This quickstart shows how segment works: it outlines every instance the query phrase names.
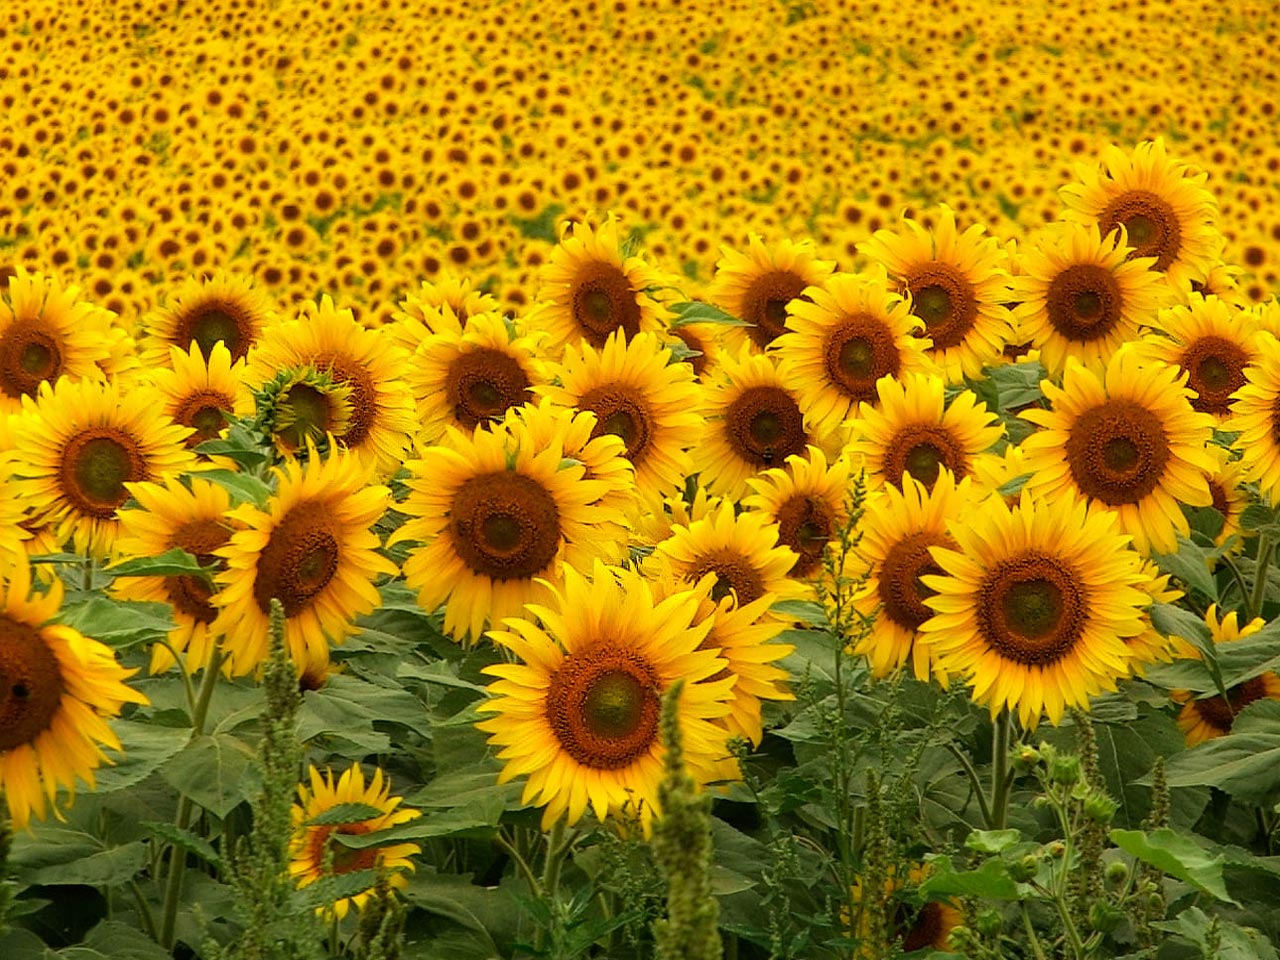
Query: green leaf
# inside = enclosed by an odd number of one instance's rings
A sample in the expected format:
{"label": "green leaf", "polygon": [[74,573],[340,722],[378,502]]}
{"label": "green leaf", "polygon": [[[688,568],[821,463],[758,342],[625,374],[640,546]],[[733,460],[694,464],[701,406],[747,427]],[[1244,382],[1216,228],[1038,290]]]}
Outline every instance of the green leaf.
{"label": "green leaf", "polygon": [[948,857],[935,856],[927,858],[934,871],[920,887],[920,894],[927,899],[954,895],[988,897],[993,899],[1013,901],[1022,899],[1018,885],[1009,874],[1006,865],[999,859],[988,859],[975,870],[955,872]]}
{"label": "green leaf", "polygon": [[86,602],[65,604],[58,620],[63,624],[72,627],[89,638],[94,639],[114,648],[124,648],[143,643],[152,643],[167,636],[175,627],[170,606],[166,604],[117,600],[94,594]]}
{"label": "green leaf", "polygon": [[774,603],[770,608],[770,612],[808,624],[821,626],[826,624],[827,620],[826,613],[821,604],[813,601],[797,600],[787,600]]}
{"label": "green leaf", "polygon": [[1248,505],[1241,514],[1239,524],[1242,529],[1251,531],[1258,530],[1275,522],[1276,518],[1275,510],[1261,503],[1255,502]]}
{"label": "green leaf", "polygon": [[1171,554],[1156,554],[1154,558],[1161,570],[1170,574],[1192,589],[1215,602],[1219,599],[1217,585],[1206,562],[1205,550],[1184,537],[1178,535],[1179,550]]}
{"label": "green leaf", "polygon": [[1022,837],[1021,831],[1016,829],[1004,829],[1000,830],[976,830],[970,833],[965,842],[965,847],[976,852],[986,854],[997,854],[1021,841]]}
{"label": "green leaf", "polygon": [[170,954],[134,926],[113,920],[104,920],[95,926],[80,945],[63,949],[56,955],[67,960],[168,960]]}
{"label": "green leaf", "polygon": [[181,548],[174,548],[157,556],[151,557],[139,557],[123,561],[108,568],[107,572],[118,577],[151,576],[199,576],[212,586],[211,570],[200,565],[196,557]]}
{"label": "green leaf", "polygon": [[378,807],[367,804],[355,802],[349,802],[336,805],[307,820],[306,825],[312,826],[349,824],[360,823],[383,815],[385,811]]}
{"label": "green leaf", "polygon": [[1224,858],[1220,855],[1213,858],[1190,838],[1168,828],[1161,828],[1151,832],[1115,829],[1110,832],[1110,839],[1116,846],[1138,859],[1222,901],[1238,905],[1228,892],[1223,878]]}
{"label": "green leaf", "polygon": [[1197,648],[1201,653],[1203,665],[1213,683],[1213,690],[1222,696],[1226,697],[1226,689],[1218,660],[1218,652],[1206,623],[1191,612],[1173,604],[1155,603],[1150,607],[1150,618],[1155,629],[1167,636],[1178,636]]}
{"label": "green leaf", "polygon": [[204,470],[199,473],[199,477],[218,484],[226,489],[236,502],[248,502],[261,506],[265,503],[271,492],[270,486],[255,476],[228,470],[215,469],[217,470]]}
{"label": "green leaf", "polygon": [[147,854],[146,844],[140,841],[109,847],[105,841],[88,833],[68,827],[42,825],[34,835],[20,833],[15,835],[11,855],[16,877],[21,882],[35,885],[82,884],[94,886],[124,884],[141,869]]}
{"label": "green leaf", "polygon": [[220,818],[224,817],[245,799],[245,777],[257,759],[255,752],[247,744],[230,734],[196,736],[161,769],[161,774],[168,783],[189,799]]}
{"label": "green leaf", "polygon": [[1280,619],[1274,619],[1256,633],[1242,639],[1221,645],[1217,649],[1217,656],[1224,684],[1228,690],[1267,672],[1280,671]]}
{"label": "green leaf", "polygon": [[[1152,923],[1156,929],[1181,935],[1199,947],[1204,956],[1210,956],[1210,950],[1215,960],[1277,960],[1276,948],[1257,930],[1242,927],[1217,915],[1211,916],[1197,906],[1191,906],[1179,912],[1175,920]],[[1210,927],[1216,927],[1216,948],[1210,941],[1209,933]]]}
{"label": "green leaf", "polygon": [[123,748],[123,755],[112,753],[107,755],[115,760],[114,764],[100,768],[96,773],[96,793],[103,794],[129,787],[142,781],[183,748],[189,737],[189,730],[130,721],[116,720],[110,723]]}
{"label": "green leaf", "polygon": [[1215,787],[1235,797],[1260,804],[1271,805],[1280,800],[1280,701],[1261,700],[1251,704],[1237,714],[1230,734],[1200,744],[1169,759],[1166,765],[1166,776],[1170,786],[1206,785]]}
{"label": "green leaf", "polygon": [[697,301],[670,304],[668,308],[675,316],[671,323],[672,326],[679,326],[691,323],[711,323],[729,326],[748,327],[753,325],[742,320],[711,304]]}
{"label": "green leaf", "polygon": [[155,821],[145,821],[141,825],[159,838],[168,842],[180,849],[195,855],[221,871],[223,864],[222,858],[208,841],[188,830],[182,829],[172,823]]}

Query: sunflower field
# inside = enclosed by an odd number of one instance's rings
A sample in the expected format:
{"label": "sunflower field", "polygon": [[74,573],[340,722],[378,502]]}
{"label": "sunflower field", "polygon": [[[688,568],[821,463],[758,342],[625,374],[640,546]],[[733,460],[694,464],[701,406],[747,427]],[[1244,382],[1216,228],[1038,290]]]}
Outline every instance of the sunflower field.
{"label": "sunflower field", "polygon": [[1272,0],[564,0],[2,0],[0,21],[0,959],[12,960],[881,960],[1280,960],[1280,64],[1280,12]]}

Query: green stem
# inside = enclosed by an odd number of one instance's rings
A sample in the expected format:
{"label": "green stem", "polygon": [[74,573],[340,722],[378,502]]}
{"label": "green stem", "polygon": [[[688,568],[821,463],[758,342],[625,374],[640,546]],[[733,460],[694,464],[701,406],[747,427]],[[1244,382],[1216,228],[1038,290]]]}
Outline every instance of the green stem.
{"label": "green stem", "polygon": [[1261,533],[1259,539],[1255,573],[1255,581],[1249,598],[1248,617],[1250,621],[1259,616],[1265,594],[1272,549],[1271,537],[1266,533]]}
{"label": "green stem", "polygon": [[331,957],[338,957],[340,944],[339,935],[339,922],[336,912],[331,915],[329,934],[329,952]]}
{"label": "green stem", "polygon": [[945,744],[948,749],[963,767],[972,785],[973,792],[978,802],[984,825],[988,829],[993,829],[992,814],[991,808],[986,795],[985,787],[970,759],[957,745],[949,741]]}
{"label": "green stem", "polygon": [[156,641],[166,649],[174,659],[179,669],[183,681],[189,712],[194,716],[197,698],[196,691],[191,679],[190,673],[187,668],[186,659],[173,645],[167,638],[163,637]]}
{"label": "green stem", "polygon": [[1036,960],[1047,960],[1043,947],[1035,930],[1025,903],[1020,904],[1021,912],[1024,925],[1028,938],[1028,942]]}
{"label": "green stem", "polygon": [[570,844],[565,838],[566,828],[566,822],[563,817],[554,824],[548,840],[547,852],[542,883],[543,892],[548,899],[555,899],[562,865]]}
{"label": "green stem", "polygon": [[93,586],[95,561],[90,557],[86,558],[82,570],[82,589],[86,592],[92,591]]}
{"label": "green stem", "polygon": [[129,885],[135,901],[144,931],[153,939],[158,939],[154,916],[146,900],[140,887],[135,879],[129,879]]}
{"label": "green stem", "polygon": [[514,844],[499,832],[495,837],[495,843],[511,857],[519,872],[529,885],[534,896],[541,897],[542,893],[541,884],[527,861]]}
{"label": "green stem", "polygon": [[993,742],[991,799],[989,808],[991,829],[1002,829],[1006,828],[1009,796],[1012,783],[1009,768],[1010,741],[1013,719],[1006,708],[995,721],[993,732]]}
{"label": "green stem", "polygon": [[1238,565],[1231,556],[1227,554],[1223,554],[1220,559],[1222,560],[1232,576],[1240,592],[1242,601],[1247,601],[1250,596],[1250,592],[1247,586],[1243,574]]}

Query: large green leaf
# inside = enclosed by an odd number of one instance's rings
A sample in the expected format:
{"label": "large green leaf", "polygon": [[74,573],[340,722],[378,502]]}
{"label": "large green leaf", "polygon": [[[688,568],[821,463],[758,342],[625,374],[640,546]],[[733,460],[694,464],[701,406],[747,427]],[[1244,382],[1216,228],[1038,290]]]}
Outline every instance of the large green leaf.
{"label": "large green leaf", "polygon": [[117,577],[156,576],[164,577],[173,576],[195,576],[203,579],[212,585],[211,571],[200,564],[196,557],[181,548],[174,548],[156,556],[137,557],[125,560],[110,567],[107,572]]}
{"label": "large green leaf", "polygon": [[1012,901],[1019,900],[1023,897],[1018,885],[1009,874],[1006,864],[998,858],[988,859],[976,869],[967,871],[955,871],[948,857],[937,856],[929,859],[933,871],[920,887],[920,894],[927,898],[947,896],[973,896]]}
{"label": "large green leaf", "polygon": [[246,777],[256,760],[256,753],[247,744],[230,734],[196,736],[160,770],[164,779],[182,794],[218,817],[224,817],[246,798]]}
{"label": "large green leaf", "polygon": [[124,884],[141,869],[147,854],[146,845],[140,841],[111,847],[101,839],[81,830],[51,825],[41,825],[34,834],[15,834],[11,857],[17,880],[27,884],[85,884],[94,886]]}
{"label": "large green leaf", "polygon": [[102,767],[96,773],[96,789],[98,793],[108,793],[132,786],[147,777],[183,748],[189,738],[189,730],[121,720],[116,720],[110,724],[122,743],[123,754],[108,753],[115,760],[114,764]]}
{"label": "large green leaf", "polygon": [[1199,890],[1224,902],[1237,903],[1227,891],[1223,875],[1225,860],[1222,855],[1212,856],[1187,836],[1167,828],[1161,828],[1151,832],[1115,829],[1110,832],[1110,840],[1122,850],[1165,873],[1189,884]]}
{"label": "large green leaf", "polygon": [[1166,776],[1170,786],[1205,785],[1215,787],[1238,798],[1270,806],[1280,799],[1280,701],[1262,700],[1249,705],[1236,716],[1230,735],[1207,741],[1170,758],[1166,765]]}
{"label": "large green leaf", "polygon": [[60,622],[77,630],[86,636],[116,648],[122,648],[144,643],[152,643],[167,636],[174,627],[170,606],[165,604],[115,600],[99,595],[94,595],[82,602],[65,604],[59,616]]}
{"label": "large green leaf", "polygon": [[171,956],[153,940],[134,927],[118,921],[104,920],[92,929],[80,945],[62,949],[55,956],[69,960],[167,960]]}
{"label": "large green leaf", "polygon": [[[1246,929],[1231,921],[1218,916],[1211,916],[1198,907],[1192,906],[1179,912],[1176,919],[1152,924],[1158,929],[1183,936],[1200,948],[1204,956],[1212,956],[1217,960],[1277,960],[1277,949],[1256,930]],[[1211,939],[1210,934],[1212,926],[1215,930]],[[1216,941],[1216,946],[1211,945],[1211,940]]]}

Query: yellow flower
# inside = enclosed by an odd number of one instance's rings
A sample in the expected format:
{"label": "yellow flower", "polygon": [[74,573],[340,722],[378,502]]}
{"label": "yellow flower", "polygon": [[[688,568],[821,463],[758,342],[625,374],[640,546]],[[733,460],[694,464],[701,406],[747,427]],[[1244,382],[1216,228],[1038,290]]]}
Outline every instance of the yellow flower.
{"label": "yellow flower", "polygon": [[232,362],[230,353],[222,341],[216,341],[206,355],[196,343],[187,352],[175,346],[170,348],[169,366],[156,368],[152,373],[152,383],[164,398],[162,411],[177,424],[193,429],[186,443],[192,447],[221,435],[227,427],[227,416],[241,417],[253,413],[253,398],[244,381],[244,361]]}
{"label": "yellow flower", "polygon": [[716,265],[715,278],[707,296],[732,315],[750,325],[745,328],[728,328],[724,335],[733,352],[740,350],[749,342],[761,350],[786,332],[788,307],[810,287],[820,285],[834,269],[834,261],[818,260],[812,240],[793,241],[786,239],[771,247],[765,245],[760,236],[753,233],[749,237],[747,254],[743,254],[721,246],[721,258]]}
{"label": "yellow flower", "polygon": [[804,456],[790,456],[784,467],[770,469],[747,481],[754,493],[742,500],[743,508],[761,513],[767,522],[778,524],[778,542],[798,555],[789,575],[801,581],[818,574],[827,545],[837,538],[841,529],[848,521],[847,499],[850,482],[849,460],[841,456],[829,465],[823,451],[811,445]]}
{"label": "yellow flower", "polygon": [[193,341],[204,356],[209,356],[215,343],[223,342],[233,361],[243,360],[271,322],[271,307],[265,296],[255,288],[249,279],[219,271],[206,278],[191,278],[182,284],[165,305],[147,316],[143,322],[144,333],[140,349],[142,365],[149,369],[168,365],[171,358],[170,347],[176,347],[186,355]]}
{"label": "yellow flower", "polygon": [[1223,425],[1224,430],[1239,434],[1232,445],[1240,454],[1244,480],[1258,483],[1262,494],[1274,504],[1280,499],[1280,385],[1280,341],[1270,331],[1262,330],[1254,341],[1259,355],[1258,361],[1243,370],[1247,383],[1236,392],[1231,407],[1231,415]]}

